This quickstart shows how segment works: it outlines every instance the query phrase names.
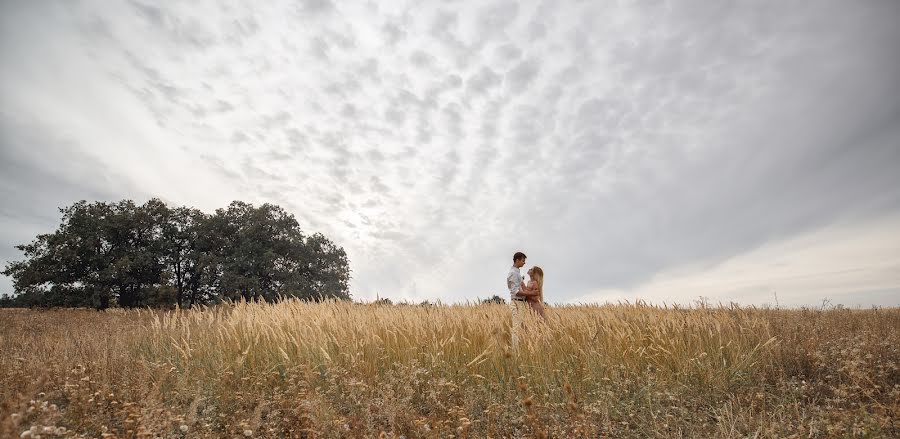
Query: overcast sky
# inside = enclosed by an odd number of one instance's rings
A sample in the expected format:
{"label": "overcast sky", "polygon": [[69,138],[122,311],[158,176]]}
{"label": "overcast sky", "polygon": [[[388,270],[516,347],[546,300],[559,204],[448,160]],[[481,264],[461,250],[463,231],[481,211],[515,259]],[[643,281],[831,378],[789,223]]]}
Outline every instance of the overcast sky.
{"label": "overcast sky", "polygon": [[[824,300],[849,306],[900,305],[900,2],[894,0],[830,1],[699,1],[377,2],[314,0],[282,2],[3,0],[0,13],[0,263],[21,258],[14,246],[57,228],[60,208],[78,200],[161,199],[210,211],[234,200],[279,204],[295,215],[306,233],[321,232],[347,250],[353,272],[350,292],[358,299],[465,301],[502,293],[512,254],[520,249],[545,270],[545,296],[550,303],[632,300],[686,304],[698,299],[746,304],[822,305]],[[0,293],[12,291],[10,279],[0,277]]]}

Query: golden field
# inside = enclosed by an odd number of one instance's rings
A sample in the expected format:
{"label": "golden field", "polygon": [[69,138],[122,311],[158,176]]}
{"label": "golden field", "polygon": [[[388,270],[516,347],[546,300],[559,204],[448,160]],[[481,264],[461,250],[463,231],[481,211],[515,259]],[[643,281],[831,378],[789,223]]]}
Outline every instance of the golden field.
{"label": "golden field", "polygon": [[241,303],[207,309],[166,311],[0,310],[0,437],[115,437],[119,438],[244,437],[561,437],[900,437],[900,309],[847,310],[786,310],[731,307],[663,308],[638,304],[548,307],[549,323],[529,318],[519,347],[510,350],[510,317],[506,305],[366,305],[343,302],[308,303],[289,300],[277,304]]}

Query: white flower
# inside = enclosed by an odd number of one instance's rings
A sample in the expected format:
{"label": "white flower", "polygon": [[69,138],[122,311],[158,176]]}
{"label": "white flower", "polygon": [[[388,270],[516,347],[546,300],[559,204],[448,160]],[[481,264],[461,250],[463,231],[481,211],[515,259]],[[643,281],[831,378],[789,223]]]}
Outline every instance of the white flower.
{"label": "white flower", "polygon": [[253,431],[249,429],[245,429],[243,432],[244,436],[249,437],[253,435]]}
{"label": "white flower", "polygon": [[179,429],[182,433],[186,433],[188,430],[188,426],[184,424],[182,424],[179,428]]}

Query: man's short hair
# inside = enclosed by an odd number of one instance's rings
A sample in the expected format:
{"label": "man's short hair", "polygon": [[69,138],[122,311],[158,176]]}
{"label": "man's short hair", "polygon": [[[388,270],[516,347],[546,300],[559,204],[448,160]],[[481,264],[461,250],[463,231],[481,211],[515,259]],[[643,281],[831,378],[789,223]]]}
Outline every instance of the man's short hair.
{"label": "man's short hair", "polygon": [[513,257],[513,260],[514,262],[520,259],[525,259],[528,257],[522,252],[516,252]]}

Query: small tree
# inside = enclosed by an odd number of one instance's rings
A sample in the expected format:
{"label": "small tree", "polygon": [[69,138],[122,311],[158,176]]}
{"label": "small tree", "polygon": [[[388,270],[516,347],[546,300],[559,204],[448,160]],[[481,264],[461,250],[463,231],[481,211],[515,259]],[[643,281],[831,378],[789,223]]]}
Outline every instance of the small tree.
{"label": "small tree", "polygon": [[494,295],[490,298],[482,300],[482,304],[505,304],[506,302],[504,299],[497,295]]}

